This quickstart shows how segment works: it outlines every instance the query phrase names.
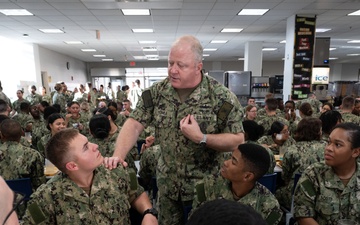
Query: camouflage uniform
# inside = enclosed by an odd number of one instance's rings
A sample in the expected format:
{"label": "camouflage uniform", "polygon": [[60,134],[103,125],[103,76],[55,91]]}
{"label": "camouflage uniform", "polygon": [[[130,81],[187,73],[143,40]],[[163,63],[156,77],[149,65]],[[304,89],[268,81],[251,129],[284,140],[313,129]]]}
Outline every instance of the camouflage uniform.
{"label": "camouflage uniform", "polygon": [[[203,178],[205,175],[217,173],[220,165],[219,163],[223,161],[223,153],[204,147],[187,139],[182,133],[179,128],[179,121],[189,114],[193,114],[202,132],[206,134],[231,133],[238,133],[243,132],[242,124],[241,122],[243,117],[241,105],[234,94],[214,79],[208,76],[203,76],[201,82],[185,101],[181,102],[176,91],[171,85],[168,78],[151,86],[148,90],[144,91],[142,98],[140,98],[136,108],[129,116],[138,121],[144,126],[151,125],[155,127],[155,137],[161,147],[157,169],[157,182],[159,189],[159,207],[159,224],[181,224],[183,213],[179,211],[179,205],[186,201],[192,201],[194,196],[193,190],[195,182]],[[152,98],[144,102],[147,97]],[[219,109],[223,106],[222,110]]]}
{"label": "camouflage uniform", "polygon": [[117,117],[118,118],[114,121],[116,125],[121,126],[123,126],[127,118],[127,117],[121,114],[118,114]]}
{"label": "camouflage uniform", "polygon": [[139,177],[143,179],[148,185],[152,177],[156,177],[156,168],[159,156],[160,149],[160,145],[154,145],[143,152],[140,159],[140,164]]}
{"label": "camouflage uniform", "polygon": [[11,118],[19,122],[22,128],[24,129],[27,125],[27,124],[32,123],[33,123],[33,117],[29,114],[22,112],[19,113],[13,117]]}
{"label": "camouflage uniform", "polygon": [[356,125],[360,125],[360,117],[355,115],[350,112],[341,112],[343,123],[348,122],[355,123]]}
{"label": "camouflage uniform", "polygon": [[0,172],[1,176],[5,179],[14,179],[30,177],[32,185],[34,191],[42,184],[46,182],[46,179],[44,173],[44,159],[37,151],[22,145],[17,142],[8,141],[0,145]]}
{"label": "camouflage uniform", "polygon": [[10,107],[11,105],[11,101],[10,100],[2,90],[2,89],[0,84],[0,99],[1,99],[5,101],[9,104]]}
{"label": "camouflage uniform", "polygon": [[278,116],[277,114],[275,115],[270,115],[272,116],[267,115],[258,120],[258,125],[260,125],[264,127],[264,134],[267,134],[270,129],[273,122],[277,121],[281,122],[286,125],[289,126],[289,120],[288,122],[285,118]]}
{"label": "camouflage uniform", "polygon": [[127,99],[126,93],[120,90],[121,91],[117,91],[116,96],[116,98],[117,100],[122,102],[123,101]]}
{"label": "camouflage uniform", "polygon": [[66,112],[66,103],[67,105],[66,99],[63,93],[55,92],[53,98],[53,104],[59,104],[61,109],[62,114],[63,113]]}
{"label": "camouflage uniform", "polygon": [[322,106],[323,105],[322,102],[317,99],[309,98],[305,99],[304,99],[300,101],[297,101],[295,104],[295,108],[298,109],[299,109],[302,103],[306,103],[306,102],[310,104],[313,110],[314,115],[315,114],[319,114],[320,113],[320,109]]}
{"label": "camouflage uniform", "polygon": [[35,105],[41,102],[42,100],[42,96],[36,93],[34,94],[30,93],[27,97],[26,95],[26,100],[30,102],[30,105]]}
{"label": "camouflage uniform", "polygon": [[49,130],[46,127],[46,125],[44,120],[42,117],[39,119],[35,119],[33,120],[32,131],[32,145],[34,149],[37,149],[37,144],[44,135],[48,134]]}
{"label": "camouflage uniform", "polygon": [[[89,132],[89,121],[88,117],[84,116],[81,115],[83,114],[79,114],[80,117],[75,119],[71,117],[70,116],[69,121],[67,127],[70,128],[75,128],[79,129],[79,132],[84,135],[87,136],[88,136]],[[79,128],[79,124],[83,125],[83,129],[81,131]]]}
{"label": "camouflage uniform", "polygon": [[52,105],[52,99],[50,94],[45,94],[47,95],[42,96],[42,101],[46,101],[47,102],[51,105]]}
{"label": "camouflage uniform", "polygon": [[23,102],[28,102],[30,104],[26,99],[21,99],[23,100],[18,99],[16,100],[12,103],[12,109],[16,111],[18,113],[19,113],[21,112],[20,108],[20,104]]}
{"label": "camouflage uniform", "polygon": [[[88,94],[84,92],[85,93],[81,93],[81,96],[76,98],[76,99],[73,100],[77,102],[80,104],[83,102],[87,102],[88,100]],[[75,98],[75,95],[74,96]]]}
{"label": "camouflage uniform", "polygon": [[[257,119],[259,120],[267,116],[265,108],[260,108],[260,110],[257,106],[258,111],[257,112]],[[280,117],[284,117],[284,111],[283,113],[280,109],[276,109],[276,115]]]}
{"label": "camouflage uniform", "polygon": [[291,196],[293,188],[295,174],[302,174],[305,169],[309,166],[313,164],[324,160],[324,156],[325,142],[315,141],[300,141],[295,144],[288,147],[283,157],[282,166],[282,178],[286,185],[282,187],[277,190],[276,195],[277,199],[279,200],[280,204],[290,208],[291,200]]}
{"label": "camouflage uniform", "polygon": [[321,163],[317,163],[307,168],[302,175],[296,188],[294,200],[294,207],[295,217],[312,217],[317,221],[319,225],[337,225],[338,220],[343,219],[350,219],[356,222],[360,222],[360,162],[357,163],[357,169],[347,185],[345,186],[339,178],[334,172],[333,168],[322,162]]}
{"label": "camouflage uniform", "polygon": [[[291,137],[290,137],[280,146],[276,145],[276,147],[269,147],[271,151],[272,151],[274,155],[278,155],[280,153],[280,149],[285,149],[285,150],[290,146],[296,143],[296,141]],[[273,141],[272,135],[266,135],[268,136],[264,136],[259,139],[258,139],[257,143],[261,145],[264,144],[268,145],[269,146],[277,144]]]}
{"label": "camouflage uniform", "polygon": [[[266,222],[270,225],[274,225],[279,223],[281,219],[282,213],[280,206],[277,200],[273,194],[264,186],[256,181],[254,188],[247,194],[240,199],[236,199],[232,191],[231,187],[231,183],[229,180],[225,179],[219,175],[211,175],[206,177],[201,181],[196,184],[195,193],[195,198],[193,204],[193,210],[196,210],[199,206],[205,202],[221,198],[234,201],[247,205],[251,207],[261,215]],[[198,191],[203,188],[199,187],[202,182],[204,186],[204,193],[199,193]]]}
{"label": "camouflage uniform", "polygon": [[45,157],[46,159],[45,153],[45,149],[46,145],[50,139],[51,137],[51,133],[49,133],[45,135],[38,141],[37,145],[37,149],[41,155]]}
{"label": "camouflage uniform", "polygon": [[[105,225],[114,224],[130,225],[129,213],[130,205],[135,199],[143,193],[143,189],[137,184],[135,188],[130,186],[130,178],[128,172],[121,167],[110,171],[101,166],[95,169],[90,194],[90,196],[81,188],[76,184],[65,174],[60,173],[56,175],[49,181],[38,189],[31,197],[28,206],[32,205],[37,206],[44,217],[40,224],[56,225],[57,224],[81,224],[96,225],[101,224]],[[38,224],[35,223],[29,210],[29,207],[23,219],[25,224]],[[33,217],[39,217],[39,213]]]}

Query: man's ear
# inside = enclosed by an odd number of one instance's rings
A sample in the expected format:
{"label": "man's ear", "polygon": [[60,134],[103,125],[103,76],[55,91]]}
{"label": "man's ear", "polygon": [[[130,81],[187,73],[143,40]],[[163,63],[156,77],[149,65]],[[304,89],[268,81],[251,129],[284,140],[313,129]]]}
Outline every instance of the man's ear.
{"label": "man's ear", "polygon": [[253,181],[255,176],[254,175],[252,172],[246,172],[243,178],[244,180],[244,181],[248,182]]}
{"label": "man's ear", "polygon": [[360,147],[353,149],[352,157],[356,158],[359,157],[360,153]]}
{"label": "man's ear", "polygon": [[75,171],[80,169],[79,168],[75,162],[71,161],[71,162],[66,163],[66,165],[65,165],[67,170],[71,171]]}

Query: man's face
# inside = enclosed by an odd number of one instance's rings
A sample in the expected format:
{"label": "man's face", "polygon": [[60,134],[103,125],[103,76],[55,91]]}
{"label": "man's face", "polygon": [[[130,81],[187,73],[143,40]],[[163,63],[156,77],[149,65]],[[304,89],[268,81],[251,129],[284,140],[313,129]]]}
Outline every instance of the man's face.
{"label": "man's face", "polygon": [[30,108],[30,112],[33,117],[33,118],[37,119],[40,118],[40,113],[37,106],[33,106]]}
{"label": "man's face", "polygon": [[92,171],[98,167],[103,163],[103,157],[101,154],[98,149],[98,145],[92,143],[88,141],[88,140],[85,136],[81,134],[77,134],[77,135],[70,143],[71,152],[73,155],[75,160],[74,161],[78,166],[80,170],[85,171],[91,172]]}
{"label": "man's face", "polygon": [[168,59],[168,77],[170,81],[172,86],[177,89],[181,89],[192,88],[196,87],[201,81],[201,77],[202,63],[197,61],[196,63],[194,54],[191,50],[189,45],[184,42],[181,46],[179,45],[173,47],[170,51]]}
{"label": "man's face", "polygon": [[248,101],[248,105],[255,105],[255,99],[249,99]]}
{"label": "man's face", "polygon": [[36,93],[36,89],[32,88],[31,91],[32,94],[35,94]]}
{"label": "man's face", "polygon": [[123,108],[127,111],[131,110],[130,109],[130,102],[123,102]]}
{"label": "man's face", "polygon": [[234,182],[242,180],[243,176],[246,173],[244,161],[242,158],[241,153],[238,149],[235,149],[232,154],[232,155],[231,159],[225,161],[222,167],[221,168],[220,172],[223,177],[231,181],[232,182]]}

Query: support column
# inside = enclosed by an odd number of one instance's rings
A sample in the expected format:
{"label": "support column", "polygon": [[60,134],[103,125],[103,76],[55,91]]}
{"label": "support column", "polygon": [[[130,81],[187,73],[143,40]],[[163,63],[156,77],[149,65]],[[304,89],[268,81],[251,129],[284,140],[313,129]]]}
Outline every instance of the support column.
{"label": "support column", "polygon": [[283,98],[284,102],[291,99],[292,86],[293,74],[294,51],[295,29],[295,14],[287,19],[286,36],[285,56],[284,66],[284,70],[283,91]]}
{"label": "support column", "polygon": [[263,43],[261,42],[247,42],[245,45],[244,64],[244,71],[252,71],[252,76],[261,76],[262,74],[262,49]]}

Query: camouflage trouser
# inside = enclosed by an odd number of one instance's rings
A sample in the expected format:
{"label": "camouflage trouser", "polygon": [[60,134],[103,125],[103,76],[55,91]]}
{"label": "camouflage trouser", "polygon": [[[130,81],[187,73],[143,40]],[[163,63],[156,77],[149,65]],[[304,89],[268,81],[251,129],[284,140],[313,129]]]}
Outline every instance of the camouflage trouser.
{"label": "camouflage trouser", "polygon": [[185,218],[187,214],[190,210],[192,205],[192,201],[182,202],[184,201],[177,200],[173,200],[165,196],[158,192],[158,199],[159,219],[159,225],[183,225],[186,223]]}
{"label": "camouflage trouser", "polygon": [[288,185],[281,187],[276,190],[275,197],[276,197],[278,201],[281,206],[285,206],[288,209],[290,209],[291,205],[292,197],[293,181],[288,184]]}

